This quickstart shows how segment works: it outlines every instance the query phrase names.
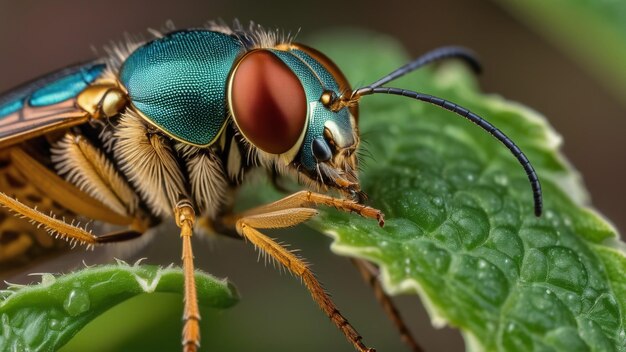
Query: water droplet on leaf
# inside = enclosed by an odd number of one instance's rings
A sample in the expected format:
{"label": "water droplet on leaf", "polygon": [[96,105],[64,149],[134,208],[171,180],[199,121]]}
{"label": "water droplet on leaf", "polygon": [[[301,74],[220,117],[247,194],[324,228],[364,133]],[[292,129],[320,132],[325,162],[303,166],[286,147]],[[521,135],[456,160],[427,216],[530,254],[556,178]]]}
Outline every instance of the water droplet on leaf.
{"label": "water droplet on leaf", "polygon": [[83,289],[79,288],[75,288],[70,291],[68,296],[65,300],[63,305],[66,312],[71,316],[76,316],[86,311],[90,308],[90,301],[88,293]]}

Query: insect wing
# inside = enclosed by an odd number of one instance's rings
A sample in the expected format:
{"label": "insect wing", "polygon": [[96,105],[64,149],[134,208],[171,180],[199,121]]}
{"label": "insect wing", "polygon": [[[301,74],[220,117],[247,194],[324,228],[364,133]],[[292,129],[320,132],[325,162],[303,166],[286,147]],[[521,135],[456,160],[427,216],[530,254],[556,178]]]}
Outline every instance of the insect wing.
{"label": "insect wing", "polygon": [[[45,214],[52,214],[69,222],[90,219],[118,225],[127,225],[132,220],[111,210],[78,188],[68,182],[44,165],[49,163],[48,144],[39,137],[51,132],[61,130],[84,123],[94,116],[78,105],[83,94],[104,73],[105,65],[97,62],[88,62],[59,70],[18,87],[0,96],[0,191]],[[57,241],[42,227],[36,227],[5,209],[0,209],[0,278],[22,270],[27,266],[31,266],[43,259],[48,259],[66,251],[68,246],[64,241]],[[24,146],[15,144],[28,141]]]}
{"label": "insect wing", "polygon": [[89,62],[65,68],[52,73],[15,88],[0,96],[0,149],[53,131],[81,124],[85,122],[91,117],[89,113],[78,107],[76,100],[78,95],[102,74],[106,66],[96,62]]}

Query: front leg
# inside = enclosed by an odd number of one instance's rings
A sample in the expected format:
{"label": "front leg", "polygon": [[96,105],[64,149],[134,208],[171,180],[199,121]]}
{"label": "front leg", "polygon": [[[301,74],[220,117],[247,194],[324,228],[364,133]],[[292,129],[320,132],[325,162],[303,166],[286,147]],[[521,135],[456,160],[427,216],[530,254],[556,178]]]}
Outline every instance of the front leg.
{"label": "front leg", "polygon": [[293,253],[262,233],[258,229],[284,228],[291,227],[306,221],[318,214],[317,210],[310,207],[321,205],[325,205],[349,212],[355,212],[365,217],[376,219],[382,227],[384,223],[383,215],[380,211],[349,200],[338,199],[325,195],[307,191],[301,191],[272,203],[249,210],[243,213],[229,216],[223,220],[224,224],[234,225],[236,232],[297,276],[301,278],[313,299],[359,352],[374,352],[375,350],[364,345],[359,334],[339,311],[336,306],[305,262]]}
{"label": "front leg", "polygon": [[307,208],[295,208],[293,209],[279,210],[263,214],[258,214],[240,218],[236,224],[236,231],[263,252],[278,262],[291,272],[300,277],[314,300],[359,352],[374,352],[375,350],[364,345],[359,334],[339,311],[337,307],[323,288],[313,273],[303,261],[293,253],[256,229],[259,228],[281,228],[293,226],[309,219],[318,213],[313,209]]}
{"label": "front leg", "polygon": [[384,226],[384,214],[379,210],[361,204],[351,200],[336,198],[323,194],[307,191],[300,191],[273,202],[257,207],[236,215],[226,216],[224,220],[226,224],[234,224],[240,217],[250,216],[260,214],[265,214],[276,211],[283,210],[305,208],[310,208],[322,205],[333,207],[339,210],[356,213],[364,217],[377,220],[380,226]]}

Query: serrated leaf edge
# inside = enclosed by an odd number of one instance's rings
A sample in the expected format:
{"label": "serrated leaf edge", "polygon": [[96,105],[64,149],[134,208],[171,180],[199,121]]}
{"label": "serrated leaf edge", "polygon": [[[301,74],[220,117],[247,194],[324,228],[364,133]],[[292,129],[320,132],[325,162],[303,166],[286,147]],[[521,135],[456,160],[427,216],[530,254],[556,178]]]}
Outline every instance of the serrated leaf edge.
{"label": "serrated leaf edge", "polygon": [[442,328],[449,324],[445,317],[430,300],[419,283],[413,279],[404,279],[396,285],[391,282],[390,275],[386,265],[367,253],[373,253],[380,252],[380,249],[376,247],[361,247],[356,251],[352,247],[338,243],[339,234],[332,230],[324,230],[323,233],[333,239],[330,248],[334,253],[350,257],[358,257],[375,263],[380,268],[380,278],[384,291],[390,295],[394,295],[410,293],[415,293],[419,296],[425,307],[431,320],[431,324],[437,328]]}

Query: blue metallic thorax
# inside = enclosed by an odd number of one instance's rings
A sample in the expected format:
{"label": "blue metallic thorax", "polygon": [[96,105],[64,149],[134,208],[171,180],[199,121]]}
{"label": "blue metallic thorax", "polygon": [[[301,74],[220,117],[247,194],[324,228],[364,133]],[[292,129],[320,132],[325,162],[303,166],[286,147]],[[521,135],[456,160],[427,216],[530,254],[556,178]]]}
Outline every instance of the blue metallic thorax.
{"label": "blue metallic thorax", "polygon": [[86,88],[100,76],[104,70],[105,65],[97,63],[90,63],[67,68],[56,72],[35,81],[29,83],[14,90],[0,99],[0,119],[22,109],[26,106],[37,107],[42,107],[56,104],[75,97]]}
{"label": "blue metallic thorax", "polygon": [[153,124],[175,138],[194,145],[205,146],[212,144],[219,135],[229,115],[225,95],[229,73],[237,57],[244,49],[236,38],[222,33],[205,30],[175,32],[146,44],[138,49],[129,56],[120,71],[120,80],[127,90],[133,105]]}
{"label": "blue metallic thorax", "polygon": [[333,91],[338,96],[342,94],[335,79],[321,64],[306,53],[300,50],[294,49],[288,51],[272,50],[272,52],[286,64],[296,75],[300,80],[304,88],[308,103],[309,117],[309,121],[300,151],[300,162],[309,170],[315,170],[317,162],[312,152],[312,144],[314,139],[319,138],[323,138],[324,126],[327,121],[333,121],[345,134],[352,135],[352,128],[350,122],[350,114],[348,108],[344,108],[336,112],[329,110],[320,102],[320,98],[325,91]]}

